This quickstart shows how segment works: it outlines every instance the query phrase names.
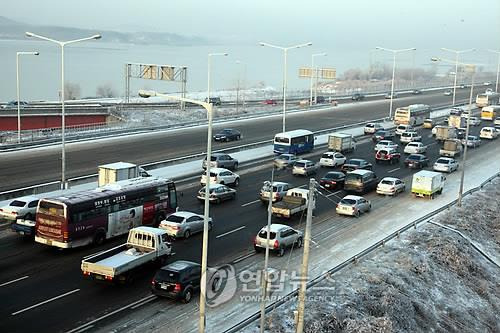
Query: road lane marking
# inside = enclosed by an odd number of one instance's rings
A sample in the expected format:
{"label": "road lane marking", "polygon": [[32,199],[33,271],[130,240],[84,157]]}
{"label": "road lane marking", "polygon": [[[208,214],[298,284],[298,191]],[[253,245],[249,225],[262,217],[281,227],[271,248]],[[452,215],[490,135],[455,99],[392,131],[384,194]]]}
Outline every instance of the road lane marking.
{"label": "road lane marking", "polygon": [[25,277],[18,278],[4,283],[0,284],[0,288],[1,287],[17,282],[28,278],[30,276],[23,276]]}
{"label": "road lane marking", "polygon": [[234,260],[233,261],[232,263],[235,264],[248,258],[253,256],[256,253],[250,253],[246,255],[241,257]]}
{"label": "road lane marking", "polygon": [[220,238],[233,233],[243,229],[247,227],[246,226],[242,226],[240,227],[235,229],[219,235],[217,236],[216,237],[216,238]]}
{"label": "road lane marking", "polygon": [[341,190],[334,192],[327,195],[326,196],[326,197],[330,197],[331,196],[336,195],[342,192],[342,190]]}
{"label": "road lane marking", "polygon": [[156,298],[148,298],[150,299],[145,299],[144,301],[134,305],[129,308],[131,309],[135,309],[141,306],[150,302]]}
{"label": "road lane marking", "polygon": [[401,169],[402,168],[398,168],[390,170],[389,169],[388,173],[391,173]]}
{"label": "road lane marking", "polygon": [[241,207],[245,207],[252,204],[256,203],[260,201],[260,199],[259,199],[252,201],[245,204],[241,205]]}
{"label": "road lane marking", "polygon": [[28,307],[24,309],[17,311],[11,314],[13,316],[27,311],[45,304],[50,302],[64,297],[77,292],[81,290],[80,289],[77,289],[73,290],[63,294],[44,301]]}

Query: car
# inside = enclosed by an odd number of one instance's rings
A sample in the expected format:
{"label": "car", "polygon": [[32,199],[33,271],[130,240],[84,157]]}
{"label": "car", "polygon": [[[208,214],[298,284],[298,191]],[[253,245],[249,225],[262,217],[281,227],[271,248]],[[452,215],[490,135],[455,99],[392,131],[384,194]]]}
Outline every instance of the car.
{"label": "car", "polygon": [[447,96],[451,96],[452,94],[452,90],[448,89],[444,91],[444,95]]}
{"label": "car", "polygon": [[467,119],[469,116],[469,110],[463,110],[461,116],[463,118]]}
{"label": "car", "polygon": [[325,152],[320,159],[319,164],[320,167],[333,167],[340,166],[344,164],[346,160],[346,158],[343,154],[336,152]]}
{"label": "car", "polygon": [[360,93],[354,93],[351,98],[354,101],[359,101],[364,99],[365,97],[366,96]]}
{"label": "car", "polygon": [[316,100],[314,101],[318,104],[321,104],[326,102],[326,100],[324,96],[316,96]]}
{"label": "car", "polygon": [[481,120],[477,117],[473,116],[468,118],[470,119],[468,120],[470,125],[473,126],[479,126],[481,124]]}
{"label": "car", "polygon": [[398,144],[397,144],[390,140],[381,140],[375,145],[374,150],[377,151],[388,148],[394,148],[394,149],[398,148]]}
{"label": "car", "polygon": [[460,115],[465,111],[460,107],[452,107],[450,110],[450,115]]}
{"label": "car", "polygon": [[427,146],[425,145],[421,142],[415,142],[417,141],[413,142],[410,142],[405,146],[404,151],[405,154],[423,154],[426,152]]}
{"label": "car", "polygon": [[[234,173],[227,169],[223,168],[211,168],[210,171],[210,181],[209,179],[210,184],[218,184],[238,186],[240,178],[238,174]],[[206,179],[206,173],[201,175],[200,185],[205,186],[207,182]]]}
{"label": "car", "polygon": [[215,134],[212,138],[216,141],[227,142],[235,140],[240,140],[241,138],[241,132],[235,129],[225,128],[227,129],[223,129]]}
{"label": "car", "polygon": [[[18,101],[11,101],[1,107],[4,108],[9,109],[12,108],[17,108],[18,104]],[[29,103],[25,101],[19,101],[19,105],[21,108],[29,105]]]}
{"label": "car", "polygon": [[429,166],[429,162],[428,158],[424,155],[420,154],[411,154],[405,159],[404,163],[405,167],[418,169],[422,169],[425,167]]}
{"label": "car", "polygon": [[434,171],[451,173],[452,172],[458,169],[459,165],[457,161],[455,159],[447,157],[441,157],[436,160],[436,161],[433,166]]}
{"label": "car", "polygon": [[392,140],[395,136],[395,131],[392,129],[386,129],[382,130],[379,130],[375,132],[372,136],[372,140],[374,143],[378,142],[382,140]]}
{"label": "car", "polygon": [[358,169],[347,173],[344,182],[344,191],[348,193],[352,193],[361,194],[367,193],[375,189],[379,181],[379,180],[375,173],[370,170]]}
{"label": "car", "polygon": [[[384,98],[387,99],[391,99],[391,92],[389,92],[385,94]],[[394,92],[392,96],[393,100],[394,98],[398,98],[399,96],[400,95],[396,92]]]}
{"label": "car", "polygon": [[277,101],[273,99],[266,99],[264,102],[264,104],[269,105],[277,105]]}
{"label": "car", "polygon": [[488,86],[491,85],[491,82],[487,81],[483,83],[484,86]]}
{"label": "car", "polygon": [[[194,262],[182,260],[178,260],[160,268],[155,274],[151,282],[151,291],[154,295],[182,301],[184,303],[188,303],[192,300],[193,294],[200,289],[201,275],[201,265]],[[207,288],[211,288],[212,292],[216,292],[220,285],[221,277],[217,270],[207,267]]]}
{"label": "car", "polygon": [[351,195],[347,195],[337,204],[336,209],[336,213],[340,215],[347,215],[352,216],[359,217],[361,213],[369,212],[371,209],[371,203],[367,200],[361,196]]}
{"label": "car", "polygon": [[[238,160],[225,153],[212,153],[210,160],[211,162],[211,167],[218,168],[224,168],[228,169],[235,170],[238,168],[239,164]],[[205,158],[202,162],[202,168],[206,170],[207,163],[207,159]]]}
{"label": "car", "polygon": [[399,163],[401,156],[401,155],[397,150],[396,148],[387,148],[379,150],[375,153],[375,159],[376,163],[384,162],[388,162],[389,164],[398,163]]}
{"label": "car", "polygon": [[206,98],[205,97],[205,102],[208,102],[216,106],[220,106],[222,102],[221,101],[220,97],[210,97],[210,99]]}
{"label": "car", "polygon": [[465,145],[467,144],[468,148],[469,147],[475,148],[481,145],[481,140],[478,136],[470,135],[469,134],[467,141],[464,137],[464,139],[462,139],[462,144]]}
{"label": "car", "polygon": [[424,120],[422,127],[428,129],[432,129],[434,125],[434,121],[432,119],[428,118]]}
{"label": "car", "polygon": [[[274,181],[272,184],[272,202],[281,201],[286,194],[288,190],[292,188],[291,184],[284,182]],[[269,201],[270,194],[271,190],[271,181],[265,181],[260,191],[260,200],[264,203]]]}
{"label": "car", "polygon": [[418,95],[422,94],[422,91],[419,89],[415,89],[410,92],[414,95]]}
{"label": "car", "polygon": [[274,167],[278,169],[291,168],[295,163],[298,159],[296,155],[294,154],[281,154],[274,158],[273,163]]}
{"label": "car", "polygon": [[[178,211],[168,216],[168,217],[160,222],[159,228],[165,230],[170,237],[175,238],[180,238],[182,237],[186,239],[192,235],[199,232],[203,232],[204,228],[204,216],[202,215],[187,211]],[[208,227],[210,231],[212,228],[212,218],[209,218],[208,223]]]}
{"label": "car", "polygon": [[345,173],[360,169],[371,170],[373,168],[372,164],[363,159],[359,159],[356,158],[347,160],[341,168],[341,171]]}
{"label": "car", "polygon": [[492,94],[494,92],[492,88],[488,88],[485,90],[485,94]]}
{"label": "car", "polygon": [[401,143],[407,143],[415,141],[421,141],[422,139],[421,135],[417,132],[415,131],[407,131],[402,133],[400,139]]}
{"label": "car", "polygon": [[35,220],[36,210],[39,198],[35,196],[25,196],[10,201],[6,206],[0,207],[0,219],[12,221],[19,219],[34,221]]}
{"label": "car", "polygon": [[313,174],[317,172],[317,167],[315,163],[309,160],[302,159],[297,161],[292,168],[292,175],[300,175],[307,176],[311,174]]}
{"label": "car", "polygon": [[461,139],[460,140],[465,138],[466,128],[456,128],[456,133],[457,139]]}
{"label": "car", "polygon": [[345,174],[341,172],[335,171],[330,171],[332,172],[328,172],[319,180],[320,186],[321,186],[328,190],[339,189],[343,188],[344,183],[345,179]]}
{"label": "car", "polygon": [[412,129],[414,128],[410,125],[405,124],[401,124],[396,127],[395,134],[400,136],[403,132],[410,131],[414,130]]}
{"label": "car", "polygon": [[[297,230],[287,225],[279,224],[271,224],[269,228],[266,226],[262,228],[254,239],[254,246],[255,252],[260,253],[266,250],[266,243],[271,251],[276,252],[279,257],[283,256],[287,248],[300,248],[303,244],[303,235],[302,231]],[[269,232],[269,242],[267,242],[268,234]]]}
{"label": "car", "polygon": [[383,124],[377,123],[367,123],[364,128],[364,134],[372,134],[379,130],[380,130],[384,129],[382,125]]}
{"label": "car", "polygon": [[459,86],[460,89],[465,89],[466,87],[466,85],[464,84],[462,84],[460,85]]}
{"label": "car", "polygon": [[482,127],[480,131],[480,138],[485,139],[492,139],[490,140],[496,139],[499,134],[499,132],[493,127]]}
{"label": "car", "polygon": [[496,117],[494,121],[494,126],[496,129],[500,129],[500,117]]}
{"label": "car", "polygon": [[377,194],[394,196],[400,193],[404,192],[406,187],[404,181],[398,178],[392,177],[384,177],[379,183],[377,186],[376,192]]}
{"label": "car", "polygon": [[[209,188],[209,202],[220,203],[226,200],[232,200],[236,198],[236,190],[225,185],[219,184],[212,184]],[[197,198],[202,201],[205,201],[205,196],[206,186],[201,188],[198,192]]]}

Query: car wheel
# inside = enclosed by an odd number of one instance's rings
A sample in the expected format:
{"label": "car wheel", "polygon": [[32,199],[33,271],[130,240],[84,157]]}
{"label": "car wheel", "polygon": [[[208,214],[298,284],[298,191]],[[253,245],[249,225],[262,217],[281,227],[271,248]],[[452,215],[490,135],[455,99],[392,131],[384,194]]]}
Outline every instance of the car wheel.
{"label": "car wheel", "polygon": [[354,215],[356,218],[360,217],[360,211],[358,210],[357,209]]}
{"label": "car wheel", "polygon": [[191,236],[191,234],[190,230],[186,230],[184,234],[184,238],[187,239]]}
{"label": "car wheel", "polygon": [[285,251],[285,250],[284,246],[280,246],[278,250],[277,256],[278,255],[280,257],[282,257],[284,255]]}
{"label": "car wheel", "polygon": [[93,244],[98,245],[104,244],[105,236],[104,232],[100,231],[96,233],[93,240]]}
{"label": "car wheel", "polygon": [[299,237],[296,242],[296,246],[297,248],[301,248],[303,244],[303,239],[300,237]]}
{"label": "car wheel", "polygon": [[212,222],[209,221],[208,224],[208,230],[211,231],[213,226],[212,227]]}
{"label": "car wheel", "polygon": [[256,246],[254,246],[255,252],[257,253],[261,253],[263,250],[263,248]]}
{"label": "car wheel", "polygon": [[216,204],[220,204],[221,202],[221,198],[217,198],[215,201]]}
{"label": "car wheel", "polygon": [[237,170],[238,168],[238,163],[235,163],[233,166],[233,170]]}
{"label": "car wheel", "polygon": [[239,134],[237,137],[238,142],[240,139],[241,141],[241,136]]}
{"label": "car wheel", "polygon": [[235,200],[236,196],[235,192],[231,197],[230,199]]}
{"label": "car wheel", "polygon": [[188,287],[184,292],[182,300],[183,303],[189,303],[191,301],[192,297],[192,288],[190,287]]}
{"label": "car wheel", "polygon": [[234,182],[234,186],[237,186],[235,187],[239,186],[239,178],[236,178]]}

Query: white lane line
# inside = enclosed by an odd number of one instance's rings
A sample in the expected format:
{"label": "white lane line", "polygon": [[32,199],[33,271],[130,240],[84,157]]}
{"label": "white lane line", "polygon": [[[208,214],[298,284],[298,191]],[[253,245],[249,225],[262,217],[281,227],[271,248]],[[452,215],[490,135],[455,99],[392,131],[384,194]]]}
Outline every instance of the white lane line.
{"label": "white lane line", "polygon": [[253,201],[252,201],[242,205],[240,206],[243,207],[256,203],[260,201],[260,199],[258,199]]}
{"label": "white lane line", "polygon": [[137,304],[141,303],[149,299],[155,299],[158,297],[155,295],[150,295],[146,297],[137,301],[135,301],[123,307],[113,311],[109,313],[91,321],[80,326],[65,333],[71,333],[82,332],[87,329],[88,326],[91,326],[97,322],[102,320],[113,315],[126,309],[136,305]]}
{"label": "white lane line", "polygon": [[14,316],[27,311],[45,304],[50,302],[61,298],[77,292],[81,290],[80,289],[77,289],[73,290],[63,294],[44,301],[31,306],[21,310],[15,312],[10,315]]}
{"label": "white lane line", "polygon": [[334,192],[327,195],[326,196],[326,197],[330,197],[331,196],[336,195],[342,192],[342,190],[341,190]]}
{"label": "white lane line", "polygon": [[233,233],[243,229],[247,227],[246,226],[242,226],[240,227],[235,229],[219,235],[217,236],[216,237],[216,238],[220,238]]}
{"label": "white lane line", "polygon": [[151,299],[147,299],[142,302],[130,307],[130,309],[135,309],[141,306],[150,302],[156,298],[149,298]]}
{"label": "white lane line", "polygon": [[437,144],[437,142],[434,142],[427,144],[426,147],[429,147]]}
{"label": "white lane line", "polygon": [[23,276],[25,277],[18,278],[4,283],[0,284],[0,287],[2,287],[16,282],[19,281],[23,280],[28,278],[30,276]]}
{"label": "white lane line", "polygon": [[388,173],[391,173],[401,169],[402,168],[398,168],[390,170],[389,169]]}
{"label": "white lane line", "polygon": [[74,333],[81,333],[89,330],[95,327],[93,326],[95,325],[90,325],[88,326],[87,326],[76,332]]}
{"label": "white lane line", "polygon": [[248,253],[250,254],[241,257],[234,260],[233,261],[232,263],[235,264],[248,258],[254,255],[254,253]]}

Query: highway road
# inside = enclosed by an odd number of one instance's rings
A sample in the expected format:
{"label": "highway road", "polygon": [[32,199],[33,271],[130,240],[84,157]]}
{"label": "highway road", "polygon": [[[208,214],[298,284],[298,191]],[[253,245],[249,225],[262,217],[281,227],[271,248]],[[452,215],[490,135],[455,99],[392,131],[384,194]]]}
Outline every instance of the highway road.
{"label": "highway road", "polygon": [[[156,268],[145,268],[132,285],[124,286],[101,285],[83,279],[80,269],[80,262],[82,257],[114,246],[125,241],[124,237],[110,241],[99,247],[89,247],[64,251],[26,241],[11,233],[5,232],[0,234],[0,295],[3,305],[0,309],[0,332],[50,332],[67,331],[104,314],[120,308],[149,294],[149,282]],[[214,226],[209,238],[209,265],[228,263],[239,257],[253,253],[252,240],[256,233],[267,221],[267,210],[258,200],[258,192],[262,183],[271,177],[271,165],[270,160],[237,171],[242,176],[236,200],[212,206],[211,215],[214,220]],[[402,178],[410,176],[414,171],[404,168],[402,161],[397,165],[375,164],[373,144],[367,137],[349,157],[365,158],[372,163],[379,178],[389,175]],[[356,223],[356,219],[345,217],[335,217],[335,203],[345,194],[341,191],[337,193],[326,193],[318,198],[315,220],[324,220],[334,215],[338,226],[328,232],[333,234]],[[188,240],[176,240],[173,245],[176,260],[182,259],[199,261],[201,254],[201,235],[197,234]],[[199,187],[197,180],[179,187],[179,204],[181,209],[202,213],[203,205],[194,197]],[[424,138],[423,142],[429,145],[427,154],[432,163],[437,159],[439,146],[430,135],[430,130],[419,129]],[[275,180],[286,181],[296,186],[308,184],[308,178],[292,176],[288,169],[275,173]],[[370,192],[366,197],[374,203],[374,209],[380,209],[381,205],[390,210],[390,202],[399,198],[385,198]],[[488,146],[497,145],[496,141],[488,142],[483,141],[483,146],[470,150],[469,160],[477,159],[488,151]],[[305,156],[317,162],[324,149],[317,148],[314,152]],[[304,222],[299,216],[286,223],[301,227]],[[321,169],[314,178],[318,179],[330,169]],[[337,115],[338,119],[348,120],[347,115]],[[474,127],[471,132],[476,134],[480,128]],[[169,307],[183,306],[169,302]],[[254,255],[256,261],[261,260],[260,256]],[[273,217],[274,222],[283,221]]]}
{"label": "highway road", "polygon": [[[66,166],[67,178],[97,173],[97,165],[121,161],[142,164],[204,152],[206,148],[206,126],[173,131],[157,132],[91,141],[66,145]],[[0,166],[0,192],[61,179],[61,148],[57,145],[45,148],[6,153],[1,153],[2,159]],[[306,112],[287,114],[287,130],[303,128],[315,131],[388,116],[389,99],[373,100],[369,99],[338,109],[331,107],[320,110],[316,109]],[[213,149],[223,148],[272,139],[275,133],[282,131],[282,115],[278,113],[275,117],[243,121],[233,126],[241,131],[244,137],[241,141],[214,145]],[[422,103],[431,105],[440,105],[451,102],[451,98],[439,91],[403,97],[394,100],[394,108],[416,103]],[[468,101],[470,89],[457,89],[457,101]],[[216,125],[215,130],[222,128],[225,125]],[[478,87],[477,92],[484,91],[483,87]]]}

